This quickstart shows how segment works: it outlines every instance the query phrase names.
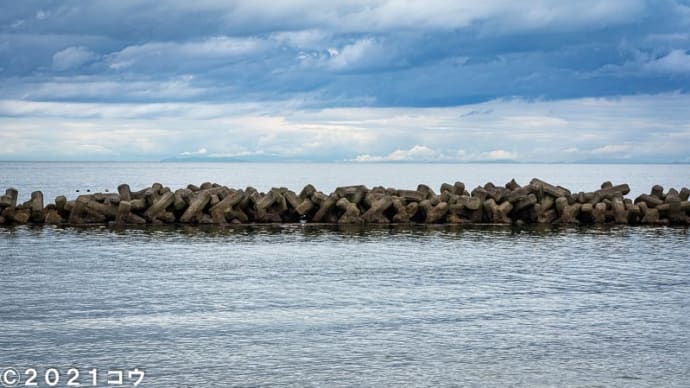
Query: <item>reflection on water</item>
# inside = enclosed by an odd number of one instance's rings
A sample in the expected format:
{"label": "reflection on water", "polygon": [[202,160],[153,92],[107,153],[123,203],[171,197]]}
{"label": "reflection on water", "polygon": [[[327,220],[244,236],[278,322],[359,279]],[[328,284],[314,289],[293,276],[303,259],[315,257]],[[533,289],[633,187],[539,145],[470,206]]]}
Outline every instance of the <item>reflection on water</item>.
{"label": "reflection on water", "polygon": [[690,379],[690,237],[684,228],[574,227],[515,228],[502,226],[328,227],[312,225],[271,225],[227,227],[150,227],[138,229],[25,227],[0,229],[0,283],[3,306],[0,310],[0,366],[130,368],[137,366],[147,369],[146,386],[310,385],[335,386],[425,385],[624,386],[685,386]]}

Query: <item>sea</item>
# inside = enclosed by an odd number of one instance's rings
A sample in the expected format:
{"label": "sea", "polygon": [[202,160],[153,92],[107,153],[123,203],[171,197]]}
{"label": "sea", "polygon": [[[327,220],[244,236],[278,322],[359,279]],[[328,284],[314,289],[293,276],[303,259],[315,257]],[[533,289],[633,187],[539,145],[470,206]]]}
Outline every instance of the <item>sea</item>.
{"label": "sea", "polygon": [[[103,227],[0,227],[0,386],[75,386],[207,387],[258,386],[328,387],[437,386],[500,387],[690,387],[690,229],[679,227],[584,227],[438,226],[334,227],[294,225],[238,226],[225,228],[178,226],[122,229]],[[0,188],[19,188],[21,201],[29,198],[31,191],[42,190],[48,203],[58,194],[73,198],[84,192],[115,191],[118,184],[128,182],[134,191],[158,182],[173,189],[209,181],[240,188],[250,185],[262,191],[283,186],[298,191],[308,183],[327,193],[339,186],[356,184],[414,189],[421,182],[437,189],[444,182],[463,181],[469,189],[490,181],[499,186],[513,179],[524,185],[534,176],[577,192],[597,189],[604,180],[631,185],[630,197],[647,192],[656,183],[668,188],[690,187],[689,165],[295,163],[58,163],[1,162]]]}

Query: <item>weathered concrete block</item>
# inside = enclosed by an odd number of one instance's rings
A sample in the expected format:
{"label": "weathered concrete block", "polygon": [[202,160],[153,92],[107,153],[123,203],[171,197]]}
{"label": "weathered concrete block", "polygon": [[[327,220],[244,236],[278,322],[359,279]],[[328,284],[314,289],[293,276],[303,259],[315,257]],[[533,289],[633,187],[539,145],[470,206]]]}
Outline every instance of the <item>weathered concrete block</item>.
{"label": "weathered concrete block", "polygon": [[645,213],[641,220],[641,224],[654,225],[660,225],[667,224],[669,220],[661,220],[659,214],[659,210],[655,208],[648,208]]}
{"label": "weathered concrete block", "polygon": [[4,218],[6,223],[11,223],[15,214],[17,210],[15,207],[8,207],[3,209],[0,213],[0,217],[1,216]]}
{"label": "weathered concrete block", "polygon": [[246,223],[250,220],[248,216],[243,210],[239,209],[229,209],[225,211],[226,219],[229,220],[234,223]]}
{"label": "weathered concrete block", "polygon": [[142,198],[138,199],[134,199],[130,201],[129,200],[132,210],[133,211],[137,212],[146,210],[148,208],[148,204],[146,200],[147,199]]}
{"label": "weathered concrete block", "polygon": [[297,208],[295,208],[295,211],[298,215],[303,216],[307,214],[313,210],[316,206],[315,206],[314,202],[307,198],[301,202]]}
{"label": "weathered concrete block", "polygon": [[543,209],[540,203],[536,203],[533,208],[533,212],[535,217],[533,222],[540,224],[549,224],[554,221],[557,217],[555,210],[551,209]]}
{"label": "weathered concrete block", "polygon": [[157,195],[158,195],[162,194],[163,186],[161,183],[153,183],[151,187],[151,190]]}
{"label": "weathered concrete block", "polygon": [[174,213],[170,211],[165,211],[157,217],[154,219],[160,221],[167,224],[172,224],[176,222],[176,218]]}
{"label": "weathered concrete block", "polygon": [[118,210],[117,215],[115,220],[116,224],[126,224],[127,222],[128,217],[131,213],[131,206],[130,201],[121,201],[118,205]]}
{"label": "weathered concrete block", "polygon": [[656,197],[659,199],[663,200],[665,197],[663,193],[664,188],[660,185],[654,185],[651,190],[651,195]]}
{"label": "weathered concrete block", "polygon": [[556,222],[560,224],[579,224],[578,216],[582,205],[578,203],[571,205],[568,203],[568,199],[564,197],[558,197],[555,202],[556,207],[559,217]]}
{"label": "weathered concrete block", "polygon": [[[117,212],[118,208],[114,205],[106,205],[102,203],[98,202],[94,200],[89,200],[86,205],[88,211],[101,214],[106,220],[111,219],[109,220],[114,220],[117,216]],[[101,217],[97,216],[96,218],[100,219]]]}
{"label": "weathered concrete block", "polygon": [[311,199],[313,195],[317,192],[313,185],[309,184],[302,189],[302,190],[299,195],[300,200]]}
{"label": "weathered concrete block", "polygon": [[450,205],[451,203],[455,203],[455,199],[457,196],[450,191],[445,191],[441,192],[437,197],[439,200],[439,202],[446,202]]}
{"label": "weathered concrete block", "polygon": [[13,220],[15,224],[22,225],[28,223],[31,218],[31,211],[28,209],[17,209],[14,214],[13,216]]}
{"label": "weathered concrete block", "polygon": [[455,187],[452,185],[448,183],[443,183],[440,188],[440,193],[448,192],[449,193],[454,193],[455,191]]}
{"label": "weathered concrete block", "polygon": [[464,195],[460,195],[456,200],[456,204],[461,205],[465,208],[471,210],[477,210],[481,209],[482,203],[482,201],[477,197],[471,197]]}
{"label": "weathered concrete block", "polygon": [[301,203],[302,201],[297,195],[297,194],[291,191],[287,190],[282,193],[282,194],[286,201],[288,206],[293,209],[297,209]]}
{"label": "weathered concrete block", "polygon": [[679,194],[679,198],[682,200],[680,201],[688,201],[690,198],[690,189],[686,187],[684,187],[680,190]]}
{"label": "weathered concrete block", "polygon": [[0,207],[16,207],[17,204],[18,192],[15,188],[7,188],[4,196],[0,197]]}
{"label": "weathered concrete block", "polygon": [[[467,215],[474,211],[472,211],[466,208],[463,205],[455,203],[457,204],[449,205],[449,209],[446,218],[446,222],[450,224],[467,224],[472,222],[469,216]],[[481,211],[478,212],[481,213]]]}
{"label": "weathered concrete block", "polygon": [[115,205],[119,204],[120,200],[120,195],[116,193],[99,193],[99,194],[102,199],[103,200],[99,202],[102,202],[107,204],[111,204]]}
{"label": "weathered concrete block", "polygon": [[555,201],[555,207],[559,215],[562,213],[564,208],[568,205],[568,201],[567,198],[563,197],[557,197]]}
{"label": "weathered concrete block", "polygon": [[[343,197],[348,199],[348,201],[357,204],[361,202],[369,190],[366,186],[362,185],[357,185],[355,186],[351,186],[339,187],[334,191],[339,197]],[[398,192],[394,188],[393,191]]]}
{"label": "weathered concrete block", "polygon": [[482,187],[479,187],[479,186],[472,190],[471,195],[474,198],[478,198],[482,204],[484,203],[488,196],[488,194],[486,190]]}
{"label": "weathered concrete block", "polygon": [[244,197],[237,206],[237,207],[242,209],[248,212],[254,210],[250,208],[261,198],[261,197],[258,191],[254,187],[248,186],[244,189],[245,195]]}
{"label": "weathered concrete block", "polygon": [[335,205],[339,198],[335,195],[328,196],[325,200],[320,203],[319,208],[312,218],[312,222],[323,222],[329,212],[332,211]]}
{"label": "weathered concrete block", "polygon": [[500,204],[497,204],[494,199],[489,198],[484,203],[484,208],[486,213],[489,217],[489,221],[495,223],[501,223],[508,224],[512,223],[512,219],[509,216],[510,211],[513,209],[513,205],[510,202],[506,201]]}
{"label": "weathered concrete block", "polygon": [[426,199],[436,196],[436,193],[429,186],[424,184],[420,184],[417,188],[417,191],[421,193],[424,197]]}
{"label": "weathered concrete block", "polygon": [[48,210],[45,214],[45,217],[43,221],[45,224],[52,225],[58,225],[63,224],[64,220],[60,215],[57,209],[50,209],[52,210]]}
{"label": "weathered concrete block", "polygon": [[87,205],[90,200],[90,197],[85,195],[81,195],[73,202],[73,206],[70,213],[68,220],[68,224],[82,224],[86,222],[81,218],[85,211]]}
{"label": "weathered concrete block", "polygon": [[[506,200],[514,204],[519,201],[523,199],[531,193],[532,193],[532,185],[527,186],[518,188],[506,194],[505,199]],[[535,197],[536,199],[536,194]]]}
{"label": "weathered concrete block", "polygon": [[343,213],[338,220],[338,224],[360,224],[364,222],[360,216],[361,214],[359,209],[356,204],[351,202],[346,198],[343,197],[338,200],[335,206],[340,209]]}
{"label": "weathered concrete block", "polygon": [[120,196],[120,200],[123,201],[130,201],[132,198],[132,190],[130,189],[128,184],[122,184],[118,186],[117,187],[117,192]]}
{"label": "weathered concrete block", "polygon": [[521,186],[517,183],[515,179],[512,179],[511,181],[505,184],[505,188],[511,191],[514,191],[521,188]]}
{"label": "weathered concrete block", "polygon": [[571,195],[571,192],[568,190],[559,186],[555,186],[539,179],[535,178],[530,181],[530,184],[534,186],[539,190],[545,194],[549,195],[555,198],[562,197],[567,197]]}
{"label": "weathered concrete block", "polygon": [[681,204],[681,210],[685,211],[686,213],[689,212],[690,212],[690,202],[688,201],[682,201]]}
{"label": "weathered concrete block", "polygon": [[310,199],[315,204],[319,206],[329,198],[329,196],[321,192],[318,192],[318,191],[313,193]]}
{"label": "weathered concrete block", "polygon": [[272,206],[275,202],[277,198],[276,194],[275,194],[274,190],[270,190],[270,191],[261,197],[255,204],[256,209],[259,210],[263,210],[267,209]]}
{"label": "weathered concrete block", "polygon": [[615,224],[627,224],[628,218],[627,212],[623,201],[621,197],[616,197],[612,199],[612,207]]}
{"label": "weathered concrete block", "polygon": [[642,216],[640,206],[636,205],[633,205],[628,208],[626,204],[626,207],[628,219],[627,221],[629,225],[633,225],[638,224]]}
{"label": "weathered concrete block", "polygon": [[204,213],[200,213],[197,218],[197,222],[200,224],[205,224],[210,225],[214,224],[214,222],[213,218],[209,215]]}
{"label": "weathered concrete block", "polygon": [[630,192],[629,185],[625,184],[620,185],[612,186],[608,188],[598,190],[594,192],[594,195],[602,199],[612,199],[618,197],[622,197]]}
{"label": "weathered concrete block", "polygon": [[199,218],[202,212],[210,200],[210,196],[207,191],[197,191],[191,201],[189,206],[180,218],[180,222],[184,223],[188,223],[196,220],[200,222]]}
{"label": "weathered concrete block", "polygon": [[[402,198],[396,196],[392,198],[393,206],[395,209],[395,213],[391,221],[394,223],[407,223],[411,222],[412,215],[408,213],[407,208]],[[416,203],[415,201],[410,203]]]}
{"label": "weathered concrete block", "polygon": [[174,192],[173,208],[176,212],[180,212],[188,206],[188,199],[192,192],[188,189],[179,189]]}
{"label": "weathered concrete block", "polygon": [[579,216],[580,221],[584,222],[585,223],[593,223],[594,221],[593,216],[594,206],[590,203],[583,203],[582,205],[581,203],[581,208]]}
{"label": "weathered concrete block", "polygon": [[371,206],[367,211],[362,214],[362,218],[365,222],[370,223],[389,223],[390,221],[384,214],[384,212],[393,206],[393,200],[391,196],[383,194],[379,196],[374,200],[372,201]]}
{"label": "weathered concrete block", "polygon": [[449,210],[449,205],[445,202],[440,202],[436,205],[431,205],[431,202],[429,201],[430,206],[424,209],[426,218],[425,217],[425,222],[429,224],[439,223],[445,219],[445,217]]}
{"label": "weathered concrete block", "polygon": [[218,195],[219,194],[213,194],[209,197],[211,198],[209,204],[211,206],[213,206],[220,202],[221,199],[220,198]]}
{"label": "weathered concrete block", "polygon": [[[688,218],[684,211],[682,210],[681,205],[681,200],[679,194],[676,190],[672,188],[667,192],[665,199],[665,205],[668,205],[668,210],[665,211],[666,217],[671,225],[684,225],[688,223]],[[657,207],[660,208],[661,206]]]}
{"label": "weathered concrete block", "polygon": [[534,206],[537,202],[537,198],[535,194],[529,194],[527,195],[522,197],[514,203],[514,207],[515,211],[520,211],[529,207]]}
{"label": "weathered concrete block", "polygon": [[544,196],[541,200],[540,202],[541,210],[544,211],[551,209],[554,206],[555,202],[554,198],[550,196]]}
{"label": "weathered concrete block", "polygon": [[266,223],[282,223],[283,221],[281,215],[274,209],[271,208],[266,210],[261,209],[257,209],[255,217],[255,222]]}
{"label": "weathered concrete block", "polygon": [[276,199],[273,206],[274,210],[278,212],[281,216],[282,218],[282,214],[287,212],[288,211],[288,207],[287,202],[283,194],[278,191],[276,191],[274,195]]}
{"label": "weathered concrete block", "polygon": [[212,212],[218,208],[223,214],[228,210],[240,204],[245,196],[244,190],[238,190],[229,195],[225,197],[219,202],[211,207],[210,210]]}
{"label": "weathered concrete block", "polygon": [[600,202],[595,205],[592,213],[593,217],[593,220],[595,224],[602,224],[606,223],[606,213],[607,207],[605,203],[601,202]]}
{"label": "weathered concrete block", "polygon": [[34,191],[31,195],[31,201],[30,199],[31,207],[30,206],[31,214],[31,220],[35,223],[42,223],[45,217],[44,210],[44,200],[43,195],[41,191]]}
{"label": "weathered concrete block", "polygon": [[408,202],[414,201],[415,202],[420,202],[426,199],[426,194],[419,191],[411,190],[398,190],[397,192],[397,196],[402,198],[406,200]]}
{"label": "weathered concrete block", "polygon": [[500,203],[505,200],[508,193],[506,189],[502,187],[497,187],[490,183],[484,186],[484,188],[487,194],[487,198],[491,198],[495,200],[496,203]]}
{"label": "weathered concrete block", "polygon": [[144,213],[144,217],[150,222],[152,222],[163,214],[166,210],[169,207],[174,204],[175,198],[174,193],[166,192],[157,199]]}
{"label": "weathered concrete block", "polygon": [[224,209],[216,207],[214,209],[213,206],[210,210],[211,215],[210,213],[212,219],[213,219],[214,224],[222,226],[227,224],[226,214]]}
{"label": "weathered concrete block", "polygon": [[646,194],[642,194],[635,199],[634,203],[637,204],[641,202],[644,202],[650,208],[654,208],[664,203],[665,202],[661,199],[655,196]]}

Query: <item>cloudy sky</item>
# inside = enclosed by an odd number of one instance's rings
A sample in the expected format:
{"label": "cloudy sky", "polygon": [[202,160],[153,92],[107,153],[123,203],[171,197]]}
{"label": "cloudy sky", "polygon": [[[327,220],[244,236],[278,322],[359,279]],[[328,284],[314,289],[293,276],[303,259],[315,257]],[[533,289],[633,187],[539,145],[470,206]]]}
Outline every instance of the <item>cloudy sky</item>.
{"label": "cloudy sky", "polygon": [[331,161],[491,161],[502,160],[550,162],[597,161],[645,162],[690,162],[690,0],[592,0],[570,1],[540,0],[337,1],[307,0],[269,1],[174,0],[168,1],[22,1],[2,1],[0,17],[0,160],[158,160],[174,157],[186,157]]}

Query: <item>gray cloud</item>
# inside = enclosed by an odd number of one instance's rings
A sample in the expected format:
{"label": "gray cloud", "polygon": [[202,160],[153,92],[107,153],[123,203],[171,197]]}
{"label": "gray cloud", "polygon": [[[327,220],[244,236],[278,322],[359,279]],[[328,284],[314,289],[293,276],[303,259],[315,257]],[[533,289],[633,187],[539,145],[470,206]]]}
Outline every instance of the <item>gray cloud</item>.
{"label": "gray cloud", "polygon": [[62,71],[78,67],[95,60],[99,57],[87,48],[83,46],[73,46],[56,52],[53,56],[53,68],[58,71]]}
{"label": "gray cloud", "polygon": [[[0,134],[4,143],[0,158],[29,158],[46,155],[64,159],[83,154],[112,158],[158,158],[206,148],[209,155],[280,155],[291,158],[392,160],[410,158],[442,161],[503,159],[538,160],[624,159],[629,160],[687,160],[688,150],[677,143],[687,134],[686,95],[690,86],[690,7],[685,1],[607,0],[570,2],[543,0],[516,2],[493,0],[412,2],[397,0],[326,2],[313,0],[273,1],[75,1],[26,1],[9,3],[0,17],[0,77],[4,100],[0,101]],[[131,145],[107,131],[134,131],[143,131]],[[560,144],[572,132],[583,136]],[[72,154],[52,150],[56,143]],[[220,130],[227,138],[215,139]]]}

